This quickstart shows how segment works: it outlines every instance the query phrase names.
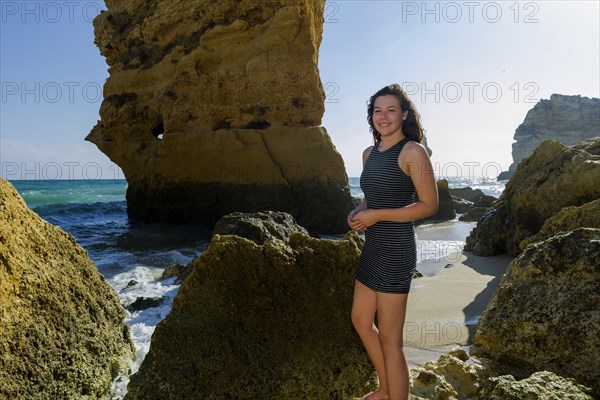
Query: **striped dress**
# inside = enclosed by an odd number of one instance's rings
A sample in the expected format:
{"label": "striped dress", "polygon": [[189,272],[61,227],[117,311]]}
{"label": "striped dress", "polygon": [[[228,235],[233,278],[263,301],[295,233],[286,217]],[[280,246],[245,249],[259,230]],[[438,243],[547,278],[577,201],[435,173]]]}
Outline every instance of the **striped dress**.
{"label": "striped dress", "polygon": [[[356,279],[363,284],[375,291],[387,293],[409,293],[413,273],[416,267],[416,244],[414,228],[414,222],[402,222],[380,221],[368,228],[365,233],[365,243],[360,258],[356,273]],[[409,139],[405,138],[398,143],[382,152],[378,150],[378,145],[374,146],[365,164],[360,179],[360,185],[367,202],[368,209],[399,208],[414,203],[415,188],[410,177],[401,170],[398,164],[398,158],[402,149]]]}

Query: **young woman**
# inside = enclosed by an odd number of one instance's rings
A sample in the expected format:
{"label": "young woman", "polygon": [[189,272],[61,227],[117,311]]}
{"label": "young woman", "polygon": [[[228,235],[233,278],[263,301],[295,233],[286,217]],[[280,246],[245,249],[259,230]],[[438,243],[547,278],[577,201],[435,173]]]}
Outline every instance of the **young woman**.
{"label": "young woman", "polygon": [[[413,221],[436,214],[438,204],[438,194],[432,166],[425,148],[420,144],[423,134],[419,115],[399,84],[393,84],[383,88],[373,95],[368,102],[368,121],[375,143],[363,152],[363,171],[359,181],[366,198],[348,216],[348,225],[356,231],[365,230],[365,242],[357,269],[352,310],[352,321],[375,367],[380,383],[379,389],[365,395],[363,399],[373,400],[378,399],[403,400],[408,398],[409,386],[408,366],[403,352],[403,327],[405,319],[407,300],[413,273],[416,267],[416,244]],[[378,322],[376,327],[374,320],[376,312]],[[419,197],[417,202],[414,197],[415,191]]]}

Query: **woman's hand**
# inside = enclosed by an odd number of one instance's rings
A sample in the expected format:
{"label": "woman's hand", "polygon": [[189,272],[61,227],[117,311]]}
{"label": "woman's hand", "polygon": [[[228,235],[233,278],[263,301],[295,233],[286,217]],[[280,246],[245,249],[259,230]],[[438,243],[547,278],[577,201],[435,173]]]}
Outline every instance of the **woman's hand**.
{"label": "woman's hand", "polygon": [[355,213],[356,209],[348,215],[348,224],[352,229],[357,231],[361,231],[365,230],[377,222],[376,213],[372,210],[366,210]]}
{"label": "woman's hand", "polygon": [[357,210],[353,210],[348,214],[347,218],[347,222],[351,229],[358,231],[364,230],[366,228],[358,221],[354,220],[354,218],[357,212]]}

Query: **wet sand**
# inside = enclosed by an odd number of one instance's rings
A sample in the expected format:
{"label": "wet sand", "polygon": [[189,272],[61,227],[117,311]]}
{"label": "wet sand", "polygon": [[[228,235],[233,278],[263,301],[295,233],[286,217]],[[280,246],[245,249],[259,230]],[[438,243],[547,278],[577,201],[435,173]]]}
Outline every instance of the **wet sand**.
{"label": "wet sand", "polygon": [[[423,273],[423,277],[414,279],[408,301],[408,306],[404,332],[404,341],[405,353],[411,368],[431,360],[437,360],[439,355],[457,347],[467,347],[471,344],[477,323],[489,300],[497,288],[501,278],[513,257],[506,254],[490,257],[475,256],[469,252],[451,252],[437,259],[418,264],[417,269]],[[418,239],[437,240],[465,240],[474,223],[449,222],[449,223],[430,225],[417,228]]]}

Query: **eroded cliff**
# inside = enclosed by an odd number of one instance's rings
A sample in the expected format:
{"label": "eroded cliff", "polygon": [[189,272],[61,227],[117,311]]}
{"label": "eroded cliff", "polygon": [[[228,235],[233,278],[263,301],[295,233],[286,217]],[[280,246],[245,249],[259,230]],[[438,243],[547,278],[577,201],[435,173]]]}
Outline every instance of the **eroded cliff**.
{"label": "eroded cliff", "polygon": [[259,2],[230,0],[217,2],[198,0],[175,3],[164,0],[122,2],[106,1],[108,11],[102,12],[94,21],[96,43],[110,66],[98,123],[87,137],[122,168],[128,183],[128,213],[132,218],[149,221],[182,222],[204,221],[212,223],[229,212],[275,210],[288,212],[311,231],[342,232],[346,229],[345,218],[352,205],[343,161],[321,124],[324,107],[324,92],[320,81],[317,64],[323,26],[324,0],[304,0]]}

